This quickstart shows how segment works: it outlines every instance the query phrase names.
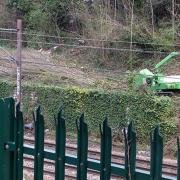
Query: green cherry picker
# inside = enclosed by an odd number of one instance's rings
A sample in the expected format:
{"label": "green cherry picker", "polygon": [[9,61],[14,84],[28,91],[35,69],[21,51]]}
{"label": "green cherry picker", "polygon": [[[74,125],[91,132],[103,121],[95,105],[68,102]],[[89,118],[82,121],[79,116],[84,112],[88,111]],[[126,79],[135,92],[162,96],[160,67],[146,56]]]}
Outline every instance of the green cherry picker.
{"label": "green cherry picker", "polygon": [[[156,94],[161,95],[163,95],[172,96],[177,93],[180,94],[180,75],[165,76],[159,72],[159,68],[172,60],[176,57],[180,57],[180,52],[173,52],[170,54],[162,60],[157,64],[155,65],[154,72],[149,71],[151,70],[145,69],[141,70],[137,76],[135,81],[137,89],[139,89],[143,88],[143,90],[151,90],[156,92]],[[179,69],[179,74],[180,72],[180,67]]]}

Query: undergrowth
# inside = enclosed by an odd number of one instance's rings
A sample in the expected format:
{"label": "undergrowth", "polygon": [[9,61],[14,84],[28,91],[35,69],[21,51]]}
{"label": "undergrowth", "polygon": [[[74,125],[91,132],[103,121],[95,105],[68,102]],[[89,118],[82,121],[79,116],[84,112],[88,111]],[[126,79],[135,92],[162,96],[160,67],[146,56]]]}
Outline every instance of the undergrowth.
{"label": "undergrowth", "polygon": [[[139,95],[129,92],[109,92],[76,88],[62,88],[55,86],[38,86],[23,84],[23,106],[24,116],[26,120],[31,120],[32,112],[39,103],[42,108],[42,112],[45,117],[46,126],[49,128],[54,128],[55,123],[54,120],[54,116],[58,111],[61,106],[63,106],[67,127],[69,131],[74,131],[75,127],[76,127],[75,122],[76,120],[81,114],[83,111],[85,114],[85,118],[91,133],[99,133],[99,124],[108,116],[110,126],[112,127],[113,131],[118,133],[122,128],[126,127],[128,122],[133,121],[135,125],[137,132],[139,140],[143,142],[148,140],[150,131],[158,125],[161,127],[161,131],[163,135],[167,138],[176,133],[175,114],[173,105],[173,101],[167,97],[158,97],[150,95]],[[13,88],[14,88],[13,84],[5,82],[1,82],[1,90],[0,97],[12,95]]]}

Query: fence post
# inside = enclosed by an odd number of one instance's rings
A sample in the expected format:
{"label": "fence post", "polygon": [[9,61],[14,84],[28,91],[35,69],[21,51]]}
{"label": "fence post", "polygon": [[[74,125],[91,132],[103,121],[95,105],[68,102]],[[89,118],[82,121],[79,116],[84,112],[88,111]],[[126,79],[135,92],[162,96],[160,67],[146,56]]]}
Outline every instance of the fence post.
{"label": "fence post", "polygon": [[14,102],[13,98],[7,98],[5,99],[0,99],[0,179],[5,180],[14,180],[14,173],[13,175],[14,169],[14,157],[15,153],[11,151],[9,151],[9,147],[8,143],[10,142],[14,142],[14,123],[15,117],[14,106]]}
{"label": "fence post", "polygon": [[126,174],[126,178],[127,180],[131,179],[129,180],[134,180],[135,178],[135,174],[136,158],[136,133],[133,127],[133,123],[131,122],[128,126],[127,133],[125,129],[124,128],[125,145],[125,164]]}
{"label": "fence post", "polygon": [[88,129],[87,125],[84,121],[84,114],[82,114],[79,120],[79,125],[78,127],[78,122],[76,122],[77,126],[78,136],[78,147],[77,152],[78,150],[77,154],[78,152],[77,161],[77,180],[82,180],[87,179],[87,161],[88,145]]}
{"label": "fence post", "polygon": [[21,69],[21,59],[22,43],[22,21],[23,20],[19,19],[17,21],[17,48],[16,57],[17,73],[17,101],[20,102],[21,102],[21,72],[22,74]]}
{"label": "fence post", "polygon": [[180,178],[180,147],[179,136],[177,139],[177,180],[179,180]]}
{"label": "fence post", "polygon": [[34,180],[43,180],[43,174],[44,160],[44,156],[43,151],[44,153],[44,118],[41,114],[41,111],[39,106],[36,111],[36,116],[34,120],[35,122],[35,149],[34,166]]}
{"label": "fence post", "polygon": [[65,120],[62,115],[62,109],[61,109],[58,114],[58,116],[56,120],[56,152],[55,169],[55,180],[64,180],[65,178],[65,154],[66,138],[66,129]]}
{"label": "fence post", "polygon": [[112,134],[111,129],[108,125],[108,121],[107,118],[106,118],[103,123],[103,130],[102,130],[100,125],[101,141],[101,150],[100,167],[100,180],[110,180],[111,174],[111,159],[112,143]]}
{"label": "fence post", "polygon": [[21,111],[20,110],[20,103],[18,103],[16,107],[16,118],[15,118],[14,139],[16,146],[15,153],[15,157],[14,164],[15,162],[14,171],[14,176],[15,180],[22,180],[23,178],[23,148],[24,134],[24,130],[23,115]]}
{"label": "fence post", "polygon": [[151,133],[151,161],[150,174],[152,179],[155,179],[160,180],[162,176],[162,171],[163,155],[163,139],[160,135],[159,128],[158,126],[154,131],[152,135]]}

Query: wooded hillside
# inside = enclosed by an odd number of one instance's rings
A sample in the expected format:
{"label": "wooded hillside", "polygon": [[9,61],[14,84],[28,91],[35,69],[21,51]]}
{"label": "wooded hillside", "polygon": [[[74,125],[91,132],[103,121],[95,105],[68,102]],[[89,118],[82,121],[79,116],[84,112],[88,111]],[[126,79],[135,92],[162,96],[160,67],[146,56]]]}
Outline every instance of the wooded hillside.
{"label": "wooded hillside", "polygon": [[[34,37],[25,37],[31,39],[31,41],[39,41],[44,43],[44,45],[30,43],[26,45],[36,48],[52,48],[52,46],[45,44],[47,42],[73,44],[81,44],[89,46],[101,47],[103,49],[91,49],[87,51],[82,50],[79,54],[84,58],[84,53],[87,61],[95,61],[95,64],[104,67],[115,67],[119,64],[128,69],[132,69],[143,65],[150,66],[151,64],[151,59],[159,59],[161,54],[151,53],[144,53],[144,51],[153,51],[169,52],[179,49],[178,43],[180,43],[180,3],[176,0],[95,0],[66,0],[62,1],[56,0],[44,0],[40,1],[34,0],[11,0],[7,5],[10,13],[15,10],[17,17],[21,17],[24,21],[24,30],[28,33],[34,33],[40,35],[50,35],[62,37],[80,38],[80,41],[72,41],[72,39],[62,39],[38,36]],[[123,49],[137,49],[140,50],[136,52],[122,50]],[[6,22],[4,20],[1,25]]]}

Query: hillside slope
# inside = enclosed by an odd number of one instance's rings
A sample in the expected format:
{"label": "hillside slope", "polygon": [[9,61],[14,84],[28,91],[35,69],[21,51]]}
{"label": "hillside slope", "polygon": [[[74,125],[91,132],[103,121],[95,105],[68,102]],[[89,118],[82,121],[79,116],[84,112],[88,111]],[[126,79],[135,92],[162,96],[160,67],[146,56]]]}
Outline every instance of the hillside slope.
{"label": "hillside slope", "polygon": [[[166,56],[166,54],[172,51],[180,51],[180,38],[179,33],[180,21],[179,2],[175,2],[173,10],[172,1],[161,1],[153,0],[151,4],[145,0],[141,1],[136,1],[133,7],[132,0],[124,0],[90,1],[86,2],[78,1],[72,1],[42,0],[42,4],[34,0],[13,0],[7,5],[1,1],[2,10],[0,14],[4,15],[0,22],[1,27],[15,27],[15,18],[20,16],[23,20],[23,80],[25,81],[46,84],[58,84],[68,86],[78,86],[92,88],[101,88],[111,90],[115,89],[122,90],[127,89],[128,85],[128,78],[131,73],[138,73],[140,69],[146,68],[152,69],[156,63]],[[0,54],[1,58],[10,54],[15,57],[15,44],[16,38],[14,34],[4,32],[0,32],[0,41],[2,46],[9,53],[5,53],[3,49],[0,49]],[[178,58],[162,68],[162,71],[167,75],[179,74],[179,68],[180,62]],[[4,61],[1,65],[2,75],[15,80],[15,65]],[[14,18],[10,18],[13,14]]]}

